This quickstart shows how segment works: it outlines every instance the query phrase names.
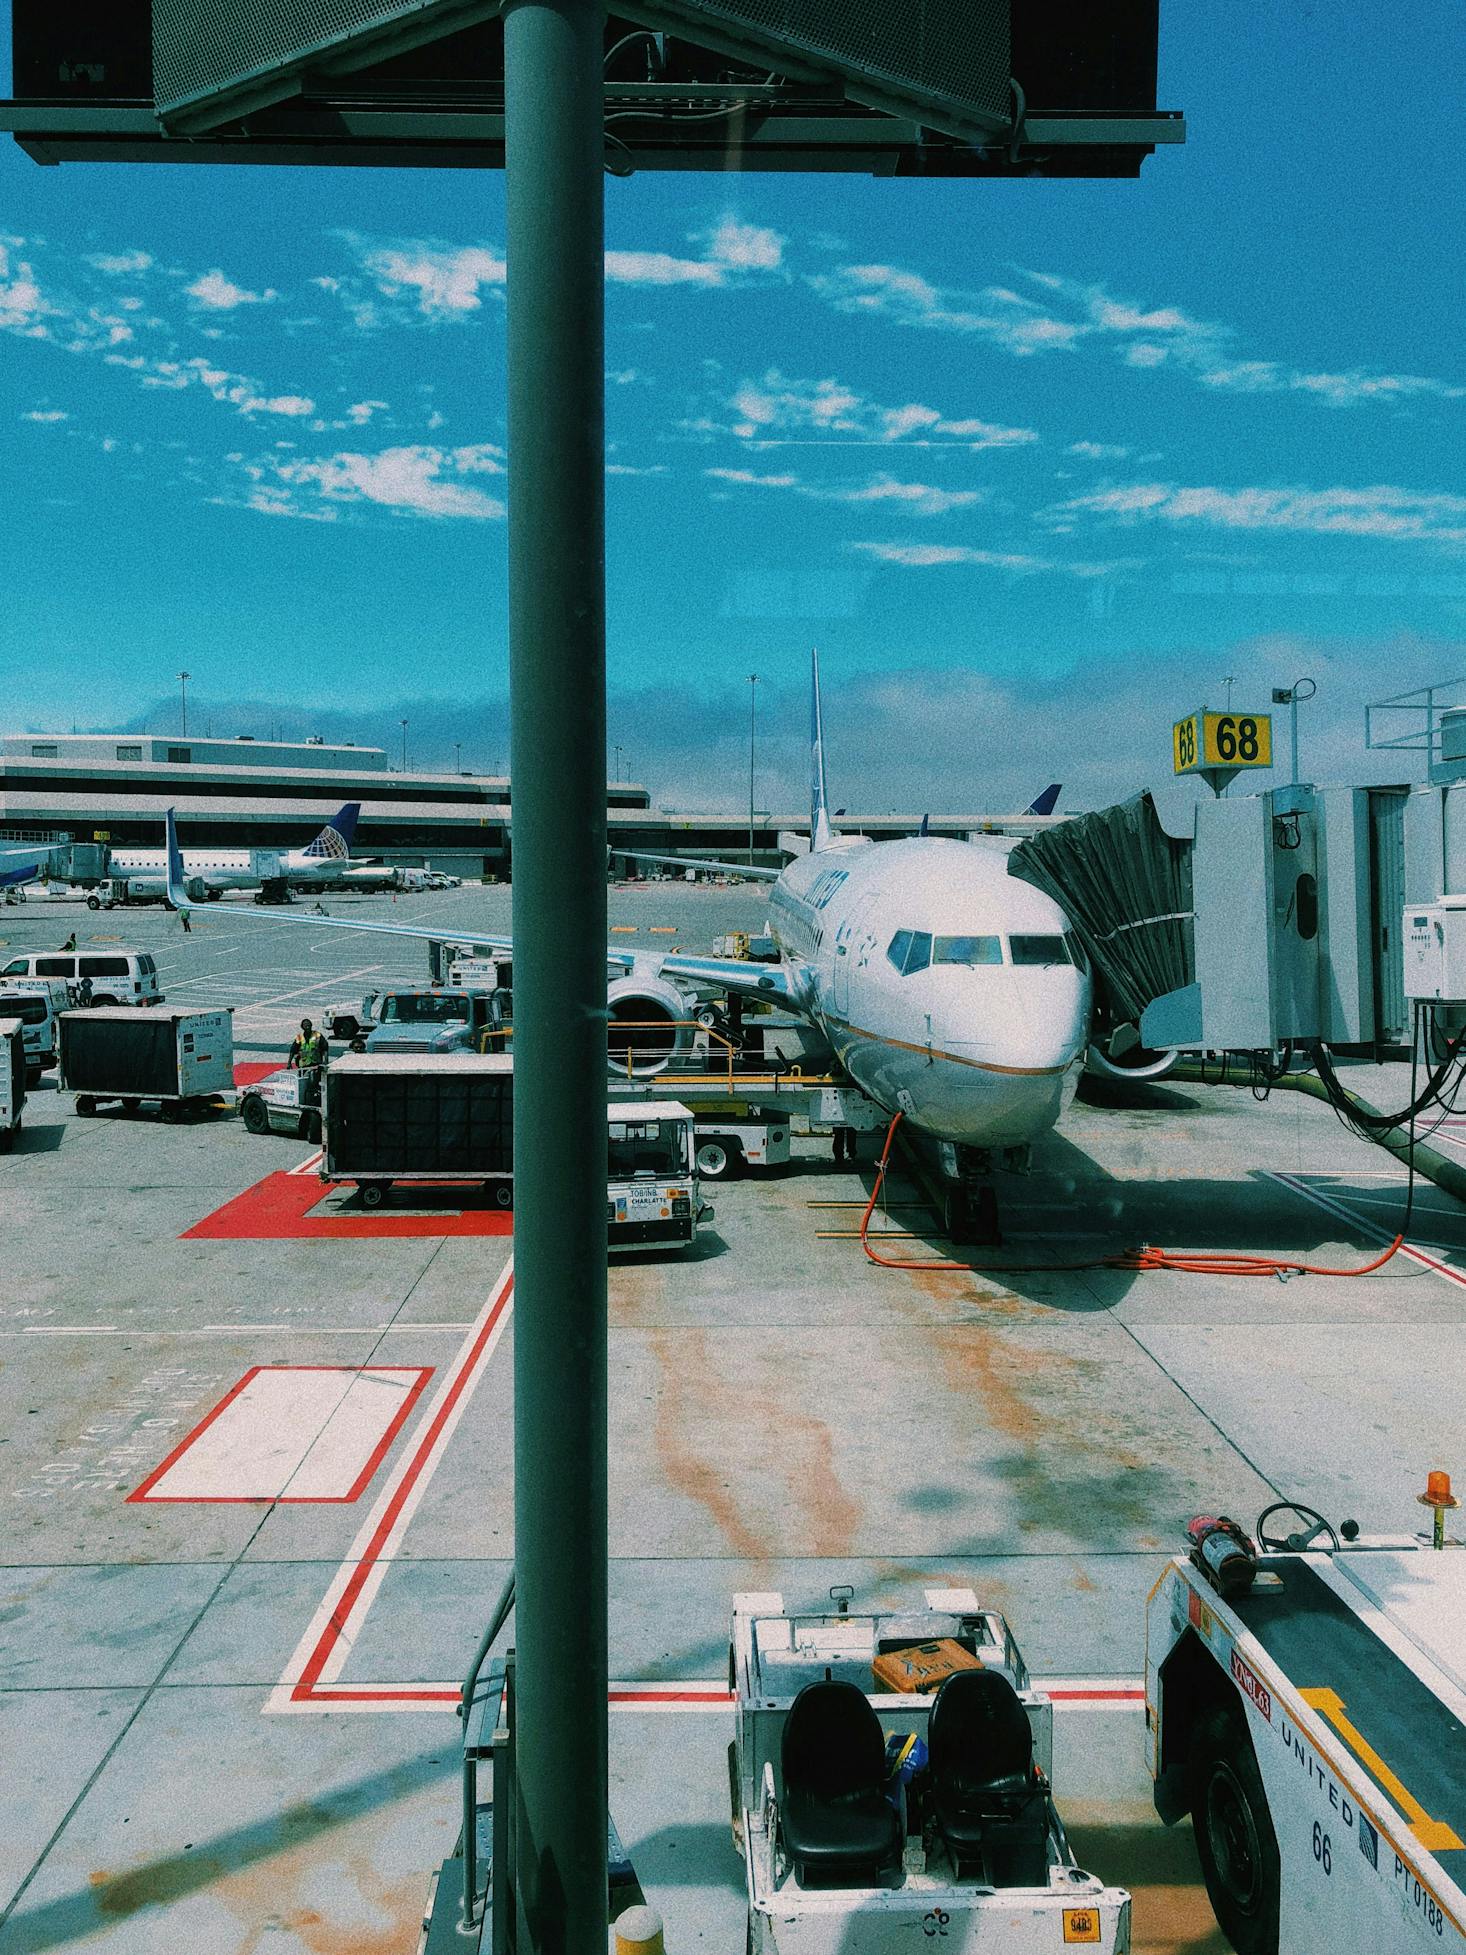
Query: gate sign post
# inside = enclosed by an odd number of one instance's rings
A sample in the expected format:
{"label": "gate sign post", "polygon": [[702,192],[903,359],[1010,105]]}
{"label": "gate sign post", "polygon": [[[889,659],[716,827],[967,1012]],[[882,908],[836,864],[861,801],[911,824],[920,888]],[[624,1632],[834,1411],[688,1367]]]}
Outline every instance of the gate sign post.
{"label": "gate sign post", "polygon": [[1173,725],[1173,771],[1176,776],[1196,774],[1205,779],[1217,796],[1241,770],[1272,767],[1270,715],[1244,712],[1211,712],[1204,706]]}

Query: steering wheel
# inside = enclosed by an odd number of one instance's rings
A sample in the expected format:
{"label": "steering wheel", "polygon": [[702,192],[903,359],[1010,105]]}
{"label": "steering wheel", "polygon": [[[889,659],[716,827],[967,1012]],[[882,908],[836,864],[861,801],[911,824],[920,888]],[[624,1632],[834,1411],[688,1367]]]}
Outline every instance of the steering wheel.
{"label": "steering wheel", "polygon": [[[1339,1552],[1341,1545],[1338,1533],[1330,1522],[1315,1510],[1297,1503],[1281,1501],[1268,1506],[1259,1516],[1256,1526],[1256,1537],[1259,1547],[1269,1551],[1293,1554],[1307,1552],[1321,1535],[1326,1535],[1333,1552]],[[1266,1523],[1277,1514],[1293,1514],[1306,1524],[1306,1531],[1297,1531],[1281,1536],[1267,1533]]]}

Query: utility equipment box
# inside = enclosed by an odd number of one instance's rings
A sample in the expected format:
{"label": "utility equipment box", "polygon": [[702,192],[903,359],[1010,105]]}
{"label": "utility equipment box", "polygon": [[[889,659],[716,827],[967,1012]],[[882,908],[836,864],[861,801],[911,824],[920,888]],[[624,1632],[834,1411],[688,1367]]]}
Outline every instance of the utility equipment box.
{"label": "utility equipment box", "polygon": [[26,1098],[27,1070],[23,1024],[15,1018],[0,1017],[0,1151],[9,1151],[20,1128]]}
{"label": "utility equipment box", "polygon": [[64,1012],[60,1018],[58,1085],[77,1094],[79,1112],[83,1101],[114,1099],[200,1100],[233,1093],[232,1011],[228,1010],[190,1011],[138,1006],[82,1009]]}
{"label": "utility equipment box", "polygon": [[1437,902],[1405,907],[1402,922],[1405,994],[1411,1000],[1466,1005],[1466,896],[1443,898]]}

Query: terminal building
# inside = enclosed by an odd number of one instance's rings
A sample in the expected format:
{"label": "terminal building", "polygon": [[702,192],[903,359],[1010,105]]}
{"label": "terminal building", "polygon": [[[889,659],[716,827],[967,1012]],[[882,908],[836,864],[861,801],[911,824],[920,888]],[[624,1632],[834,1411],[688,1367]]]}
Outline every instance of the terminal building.
{"label": "terminal building", "polygon": [[[166,808],[174,807],[184,848],[286,849],[303,845],[345,802],[362,804],[352,853],[404,867],[429,867],[472,878],[508,876],[512,857],[512,787],[508,777],[470,773],[401,771],[390,766],[384,749],[372,747],[146,734],[17,734],[0,735],[0,841],[103,841],[115,847],[159,847]],[[610,849],[741,858],[751,845],[748,815],[687,814],[653,808],[645,785],[619,781],[606,786]],[[805,830],[808,812],[757,810],[751,846],[761,861],[775,859],[780,832]],[[960,838],[999,826],[1021,833],[1040,823],[972,815],[927,817],[928,832]],[[845,825],[881,839],[917,833],[923,815],[852,815]]]}

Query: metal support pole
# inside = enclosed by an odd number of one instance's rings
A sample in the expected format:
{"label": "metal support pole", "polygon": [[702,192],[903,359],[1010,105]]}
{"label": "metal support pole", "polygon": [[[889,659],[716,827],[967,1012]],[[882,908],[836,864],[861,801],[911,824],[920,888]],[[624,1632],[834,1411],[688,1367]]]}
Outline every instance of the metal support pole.
{"label": "metal support pole", "polygon": [[505,6],[509,575],[515,997],[515,1551],[517,1594],[517,1879],[521,1955],[603,1955],[607,1932],[607,1689],[606,878],[604,538],[602,0],[512,0]]}
{"label": "metal support pole", "polygon": [[1292,784],[1296,786],[1299,780],[1298,715],[1298,701],[1296,688],[1290,691],[1291,778]]}
{"label": "metal support pole", "polygon": [[749,796],[748,843],[749,866],[753,867],[754,853],[755,803],[755,751],[757,674],[750,674]]}

